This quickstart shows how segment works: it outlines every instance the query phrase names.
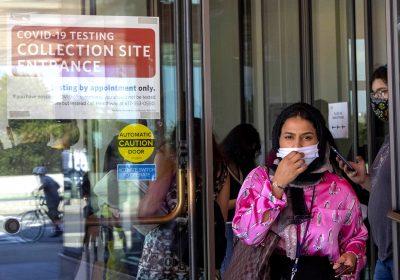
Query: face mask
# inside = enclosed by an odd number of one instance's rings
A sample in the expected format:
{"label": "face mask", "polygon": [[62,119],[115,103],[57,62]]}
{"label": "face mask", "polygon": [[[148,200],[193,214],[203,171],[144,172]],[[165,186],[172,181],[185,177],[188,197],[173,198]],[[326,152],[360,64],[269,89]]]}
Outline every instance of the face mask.
{"label": "face mask", "polygon": [[319,152],[318,146],[318,142],[317,144],[309,146],[296,148],[279,148],[277,155],[277,157],[282,158],[282,159],[287,156],[287,155],[293,151],[304,153],[304,157],[303,159],[307,165],[310,165],[315,159],[319,157],[318,150]]}
{"label": "face mask", "polygon": [[373,111],[378,118],[383,121],[386,122],[388,121],[388,99],[376,98],[371,97],[371,106]]}

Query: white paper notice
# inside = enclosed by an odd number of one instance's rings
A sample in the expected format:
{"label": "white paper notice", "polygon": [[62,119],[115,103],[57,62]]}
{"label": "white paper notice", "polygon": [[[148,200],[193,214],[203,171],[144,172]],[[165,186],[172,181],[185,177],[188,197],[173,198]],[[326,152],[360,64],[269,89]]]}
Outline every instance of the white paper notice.
{"label": "white paper notice", "polygon": [[329,103],[329,118],[328,116],[329,124],[329,129],[335,139],[346,138],[350,137],[349,136],[348,123],[349,125],[348,112],[348,103],[346,102],[341,102],[339,103]]}
{"label": "white paper notice", "polygon": [[8,34],[8,54],[7,113],[9,119],[160,119],[160,63],[159,40],[159,18],[151,17],[85,16],[25,14],[14,14],[9,17]]}

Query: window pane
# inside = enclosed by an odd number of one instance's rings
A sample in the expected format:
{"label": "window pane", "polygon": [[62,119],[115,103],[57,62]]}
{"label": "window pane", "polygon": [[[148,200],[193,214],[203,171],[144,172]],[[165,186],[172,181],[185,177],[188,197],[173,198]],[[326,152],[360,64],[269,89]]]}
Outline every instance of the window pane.
{"label": "window pane", "polygon": [[344,0],[336,1],[312,1],[312,31],[313,43],[314,103],[321,111],[329,123],[329,110],[328,105],[332,103],[345,102],[342,106],[341,111],[348,110],[348,121],[342,124],[347,128],[347,133],[343,133],[346,129],[342,129],[342,125],[336,125],[335,122],[331,122],[330,130],[337,139],[337,143],[342,153],[347,157],[352,158],[351,152],[353,132],[353,122],[356,121],[352,107],[352,89],[351,51],[352,44],[349,24],[352,22],[347,18],[349,13],[348,6],[349,2]]}
{"label": "window pane", "polygon": [[264,63],[267,107],[266,105],[268,125],[271,131],[278,114],[286,107],[290,104],[301,101],[300,64],[299,1],[283,0],[268,0],[264,2],[263,28],[264,26]]}
{"label": "window pane", "polygon": [[[87,1],[75,0],[43,1],[17,0],[0,3],[0,121],[0,187],[0,224],[14,217],[20,221],[21,229],[18,234],[9,234],[0,227],[0,279],[63,279],[68,276],[73,280],[79,268],[81,259],[92,258],[102,269],[101,273],[91,279],[103,279],[103,273],[107,279],[131,279],[136,275],[146,232],[158,225],[138,226],[136,221],[139,203],[146,193],[155,172],[153,164],[155,156],[166,141],[175,147],[173,132],[177,125],[177,100],[174,16],[173,1],[159,1],[137,0],[122,1],[112,0]],[[57,110],[51,111],[54,101],[46,86],[60,87],[69,77],[62,76],[59,83],[37,76],[16,80],[8,66],[11,50],[7,15],[17,13],[29,21],[30,17],[41,18],[40,26],[49,24],[42,14],[53,14],[52,21],[67,24],[83,13],[88,14],[90,10],[97,13],[89,18],[99,20],[95,24],[99,29],[120,28],[117,24],[104,24],[105,19],[115,19],[125,26],[127,17],[142,17],[142,23],[149,19],[144,17],[159,16],[160,56],[160,89],[158,93],[160,101],[160,114],[149,117],[144,114],[142,119],[129,115],[123,117],[117,114],[107,118],[101,117],[113,110],[108,107],[99,105],[89,112],[91,117],[78,117],[83,110],[78,109],[66,116]],[[44,115],[43,119],[20,116],[19,119],[7,116],[10,106],[7,102],[7,95],[14,89],[26,99],[33,93],[41,92],[50,96],[48,101],[32,102],[35,111]],[[150,145],[151,151],[137,162],[122,152],[121,135],[129,125],[144,125],[152,134],[148,143],[133,141],[128,137],[123,142],[135,146]],[[121,174],[132,175],[134,171],[118,173],[118,168],[132,168],[132,163],[151,164],[148,178],[123,180]],[[80,75],[73,80],[82,85],[95,77]],[[96,76],[96,86],[103,87],[112,79]],[[40,204],[40,197],[31,193],[43,185],[42,195],[47,206]],[[126,75],[119,73],[117,86],[124,86],[127,82]],[[54,69],[47,65],[40,74],[49,76]],[[82,97],[84,90],[79,87],[70,91]],[[136,37],[131,50],[136,51],[135,42],[144,38],[143,34]],[[114,94],[105,93],[110,99],[103,101],[111,105]],[[53,228],[57,234],[62,229],[63,234],[52,239]],[[128,42],[127,36],[121,35],[121,44]],[[90,45],[97,39],[81,39]],[[98,59],[106,61],[108,55],[100,54]],[[24,38],[23,44],[27,44],[34,39]],[[48,53],[55,60],[62,57]],[[45,116],[51,112],[60,117]],[[129,109],[134,106],[117,104]],[[122,70],[113,64],[115,72]],[[61,19],[61,14],[72,15]],[[101,44],[111,39],[101,39]],[[104,66],[104,72],[111,70]],[[161,164],[155,168],[164,168]],[[139,72],[139,67],[132,70]],[[161,215],[165,212],[154,212]]]}

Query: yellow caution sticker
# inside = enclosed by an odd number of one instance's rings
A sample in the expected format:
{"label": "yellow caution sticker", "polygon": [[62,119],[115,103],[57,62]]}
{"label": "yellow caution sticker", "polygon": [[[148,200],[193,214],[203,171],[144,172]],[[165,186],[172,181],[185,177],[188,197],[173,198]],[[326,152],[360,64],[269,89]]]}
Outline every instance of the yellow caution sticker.
{"label": "yellow caution sticker", "polygon": [[153,154],[155,142],[154,135],[151,130],[147,127],[141,124],[131,124],[124,127],[120,132],[118,136],[117,144],[120,155],[126,160],[130,162],[137,163],[142,162],[149,158]]}

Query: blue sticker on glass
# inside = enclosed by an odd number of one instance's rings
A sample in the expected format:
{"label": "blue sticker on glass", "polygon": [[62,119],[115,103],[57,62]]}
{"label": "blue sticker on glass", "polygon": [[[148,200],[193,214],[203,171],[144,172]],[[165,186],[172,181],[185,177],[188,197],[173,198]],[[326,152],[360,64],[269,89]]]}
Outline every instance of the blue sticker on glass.
{"label": "blue sticker on glass", "polygon": [[131,181],[135,180],[144,181],[154,181],[156,178],[156,168],[155,164],[118,164],[117,167],[117,177],[119,181]]}

